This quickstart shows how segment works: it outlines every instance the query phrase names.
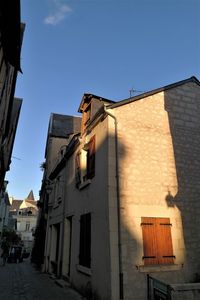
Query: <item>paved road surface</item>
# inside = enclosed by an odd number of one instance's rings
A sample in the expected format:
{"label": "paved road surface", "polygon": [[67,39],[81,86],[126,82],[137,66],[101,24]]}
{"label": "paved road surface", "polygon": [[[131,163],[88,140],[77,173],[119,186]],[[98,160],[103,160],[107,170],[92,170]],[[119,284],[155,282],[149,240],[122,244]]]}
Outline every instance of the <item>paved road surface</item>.
{"label": "paved road surface", "polygon": [[83,299],[77,292],[72,289],[68,287],[61,287],[56,284],[54,280],[50,278],[48,274],[45,274],[38,271],[32,266],[28,260],[18,264],[12,263],[7,264],[4,266],[0,265],[0,300],[63,300],[81,300]]}

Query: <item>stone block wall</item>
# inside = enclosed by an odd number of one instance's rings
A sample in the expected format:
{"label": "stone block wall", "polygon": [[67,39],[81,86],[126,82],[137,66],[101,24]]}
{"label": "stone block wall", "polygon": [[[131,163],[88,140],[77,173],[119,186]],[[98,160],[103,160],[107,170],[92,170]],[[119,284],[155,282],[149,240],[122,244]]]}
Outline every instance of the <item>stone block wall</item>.
{"label": "stone block wall", "polygon": [[[117,107],[111,110],[118,119],[119,163],[120,197],[121,209],[122,256],[123,266],[125,299],[146,299],[147,290],[146,273],[168,283],[176,283],[193,282],[195,274],[199,272],[200,242],[199,218],[200,208],[200,188],[199,184],[200,172],[200,87],[192,82],[184,84],[155,94],[146,98]],[[172,234],[173,250],[175,256],[174,265],[153,266],[145,267],[142,259],[143,253],[143,245],[141,225],[141,217],[169,217],[172,224],[171,230]]]}

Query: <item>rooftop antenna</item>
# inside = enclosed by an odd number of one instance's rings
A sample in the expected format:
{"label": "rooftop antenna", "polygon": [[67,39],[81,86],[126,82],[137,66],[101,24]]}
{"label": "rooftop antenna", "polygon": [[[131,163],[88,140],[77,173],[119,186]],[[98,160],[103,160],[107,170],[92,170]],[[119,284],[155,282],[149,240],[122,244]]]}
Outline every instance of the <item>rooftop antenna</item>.
{"label": "rooftop antenna", "polygon": [[134,96],[134,93],[144,93],[144,91],[142,91],[136,90],[132,88],[129,90],[130,98]]}
{"label": "rooftop antenna", "polygon": [[13,156],[11,157],[17,160],[21,160],[22,159],[15,156]]}

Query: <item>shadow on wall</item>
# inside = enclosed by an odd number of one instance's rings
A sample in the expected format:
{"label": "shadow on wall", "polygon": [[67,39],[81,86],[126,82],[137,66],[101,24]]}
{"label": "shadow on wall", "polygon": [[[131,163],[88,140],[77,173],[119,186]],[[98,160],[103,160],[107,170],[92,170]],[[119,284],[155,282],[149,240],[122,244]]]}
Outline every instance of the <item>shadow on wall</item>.
{"label": "shadow on wall", "polygon": [[[111,261],[113,258],[109,248],[110,238],[110,232],[113,231],[112,241],[115,240],[115,247],[117,247],[118,240],[117,239],[117,208],[116,185],[116,168],[115,135],[110,134],[108,137],[102,127],[100,130],[97,126],[98,132],[91,133],[91,137],[96,134],[95,165],[95,175],[91,179],[91,184],[81,190],[81,191],[73,186],[72,180],[68,181],[75,194],[73,204],[77,206],[82,211],[81,214],[87,212],[92,212],[91,221],[91,268],[94,272],[94,276],[85,278],[79,274],[80,278],[74,282],[74,286],[78,288],[87,299],[109,299],[110,295],[110,288]],[[119,140],[120,155],[122,157],[126,156],[126,151],[124,146]],[[112,268],[118,266],[119,262],[116,249],[114,249],[115,263],[114,261]],[[78,243],[72,242],[72,252],[75,253]],[[109,218],[109,209],[112,216]],[[109,195],[111,195],[112,199],[108,199]],[[116,275],[118,281],[119,273]],[[85,173],[84,168],[81,172]],[[107,171],[110,167],[110,173]],[[112,203],[108,204],[110,200]],[[81,196],[81,202],[79,201]],[[70,193],[69,188],[68,191]]]}
{"label": "shadow on wall", "polygon": [[[200,267],[199,257],[200,253],[200,224],[199,220],[200,212],[200,187],[199,183],[200,173],[200,136],[199,132],[200,126],[200,108],[195,97],[191,98],[188,86],[180,86],[163,92],[163,98],[156,99],[158,105],[162,111],[161,117],[158,124],[153,118],[153,110],[151,118],[147,119],[147,124],[133,125],[131,138],[135,141],[130,143],[127,128],[120,128],[119,139],[119,160],[121,217],[122,253],[122,260],[124,272],[124,281],[126,297],[133,297],[133,292],[127,289],[135,282],[141,282],[141,286],[147,286],[146,279],[147,272],[136,272],[144,263],[143,241],[141,225],[141,217],[167,217],[173,220],[173,231],[178,236],[171,236],[177,240],[171,242],[176,248],[178,254],[174,261],[176,265],[178,255],[180,268],[173,272],[158,272],[152,274],[166,282],[173,283],[196,282]],[[138,290],[138,299],[143,299],[142,291]],[[153,109],[150,101],[149,109]],[[135,115],[133,111],[133,120]]]}
{"label": "shadow on wall", "polygon": [[[176,227],[178,223],[182,248],[183,268],[175,273],[169,272],[157,272],[157,276],[164,280],[175,282],[195,282],[200,268],[199,256],[200,252],[200,224],[199,220],[200,212],[200,187],[199,183],[200,173],[200,136],[199,132],[200,126],[200,106],[196,103],[197,99],[191,97],[187,85],[166,90],[163,94],[164,99],[157,99],[163,114],[158,125],[154,120],[148,119],[150,126],[145,127],[143,123],[136,130],[134,125],[131,132],[132,144],[130,142],[127,128],[120,128],[118,139],[118,147],[120,206],[121,224],[122,258],[125,298],[132,299],[134,291],[129,290],[134,282],[141,282],[141,286],[147,286],[146,276],[147,272],[138,272],[139,265],[144,265],[143,256],[143,244],[141,224],[141,217],[167,217],[170,213],[173,218],[173,226]],[[101,155],[107,141],[102,141],[96,154],[105,159],[97,159],[97,173],[94,180],[100,184],[99,188],[106,192],[107,187],[103,182],[102,178],[106,178],[107,155]],[[109,162],[112,167],[113,186],[109,187],[116,191],[115,172],[115,153],[113,149]],[[138,299],[143,299],[144,289],[138,288]],[[101,269],[109,271],[109,261],[105,260],[105,264]],[[108,286],[103,275],[99,287]],[[115,141],[115,135],[108,137],[114,149]],[[101,242],[106,240],[106,226],[104,236],[98,236]],[[109,250],[106,246],[103,254],[109,257]],[[105,225],[109,216],[105,215]],[[115,196],[114,202],[118,201]],[[176,244],[180,243],[177,238]],[[98,253],[102,258],[102,253]]]}
{"label": "shadow on wall", "polygon": [[187,270],[186,279],[190,282],[196,281],[196,277],[195,273],[199,273],[200,267],[200,261],[199,257],[200,253],[200,225],[199,221],[200,211],[200,186],[199,182],[200,174],[200,106],[198,94],[193,92],[199,90],[196,84],[192,83],[169,90],[164,93],[165,110],[167,110],[173,147],[178,189],[177,194],[173,196],[169,190],[166,198],[166,202],[169,207],[175,206],[179,209],[181,213],[186,256],[185,259],[185,263]]}
{"label": "shadow on wall", "polygon": [[[172,94],[175,88],[164,92],[164,108],[167,113],[168,122],[167,137],[163,134],[163,139],[160,143],[160,135],[157,136],[157,143],[155,143],[155,132],[149,128],[141,127],[141,131],[134,132],[134,127],[131,133],[132,142],[130,145],[127,128],[120,131],[118,142],[119,175],[122,252],[122,260],[125,286],[129,287],[141,280],[142,284],[146,286],[146,273],[138,273],[138,265],[142,265],[143,249],[141,223],[141,217],[148,216],[151,209],[151,217],[158,217],[154,213],[154,207],[159,208],[161,213],[168,208],[173,210],[178,209],[180,213],[186,252],[186,259],[187,273],[184,278],[191,282],[195,280],[194,275],[199,269],[199,256],[200,224],[199,220],[200,210],[199,200],[200,196],[200,187],[199,183],[200,173],[200,138],[199,131],[200,123],[199,114],[200,107],[187,96],[187,92],[183,93],[177,88],[176,95]],[[96,150],[95,169],[95,175],[92,179],[93,183],[81,190],[82,200],[80,204],[80,192],[75,186],[73,177],[69,182],[71,191],[74,196],[73,205],[78,205],[82,212],[91,210],[95,213],[92,217],[96,223],[92,228],[91,242],[95,238],[96,251],[93,251],[92,263],[99,265],[98,273],[100,280],[96,280],[95,285],[87,279],[83,282],[82,276],[79,282],[85,287],[87,293],[105,290],[105,295],[110,294],[107,290],[110,271],[110,250],[107,242],[110,238],[108,228],[116,234],[117,222],[109,219],[107,197],[101,197],[108,194],[108,189],[113,192],[113,214],[116,220],[117,211],[116,184],[115,134],[109,136],[109,142],[102,137]],[[165,147],[161,154],[160,145],[166,143],[166,139],[170,146],[170,153],[165,153]],[[72,253],[78,251],[78,241],[73,241],[72,246]],[[108,156],[109,154],[110,174],[111,180],[108,185],[108,172]],[[139,134],[138,140],[142,141],[142,149],[136,139],[134,140],[134,134]],[[128,288],[124,291],[129,298],[131,292]],[[167,175],[163,175],[165,166],[167,170]],[[180,108],[180,104],[185,105],[186,109]],[[166,160],[162,161],[162,154],[164,155]],[[154,155],[157,148],[158,157]],[[195,269],[190,269],[190,263]],[[168,174],[172,177],[169,181]],[[177,102],[173,98],[177,96]],[[147,135],[143,135],[143,129]],[[101,267],[99,264],[100,258],[101,258]],[[172,162],[169,169],[170,159]],[[70,167],[75,166],[71,163]]]}

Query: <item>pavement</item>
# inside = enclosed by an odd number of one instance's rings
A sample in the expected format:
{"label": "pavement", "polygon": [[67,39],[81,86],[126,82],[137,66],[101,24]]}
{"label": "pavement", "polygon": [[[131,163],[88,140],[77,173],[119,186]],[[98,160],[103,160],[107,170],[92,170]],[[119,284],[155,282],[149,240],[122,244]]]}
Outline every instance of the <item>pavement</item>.
{"label": "pavement", "polygon": [[33,266],[28,259],[23,261],[22,263],[8,263],[4,266],[0,265],[0,300],[58,300],[82,300],[84,299],[78,292],[71,288],[61,280],[56,280],[55,278],[51,278],[48,274],[42,273]]}

